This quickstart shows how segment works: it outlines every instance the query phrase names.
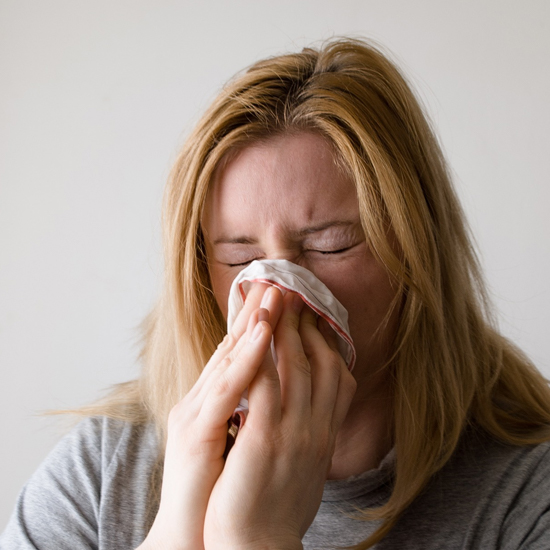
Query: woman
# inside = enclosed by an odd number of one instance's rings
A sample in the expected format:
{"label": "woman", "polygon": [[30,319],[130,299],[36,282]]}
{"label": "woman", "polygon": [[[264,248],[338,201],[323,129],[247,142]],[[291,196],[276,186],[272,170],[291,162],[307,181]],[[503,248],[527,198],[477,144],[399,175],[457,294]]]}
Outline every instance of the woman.
{"label": "woman", "polygon": [[[58,445],[23,491],[8,529],[0,540],[1,548],[337,548],[550,548],[550,393],[546,382],[524,355],[493,328],[476,256],[438,144],[415,97],[394,65],[376,48],[360,41],[338,40],[322,48],[260,61],[229,84],[220,94],[187,141],[177,161],[166,192],[165,215],[166,282],[163,297],[147,322],[143,377],[118,388],[108,399],[82,411],[91,417]],[[260,284],[254,285],[229,335],[225,337],[229,285],[244,266],[262,259],[287,259],[313,272],[347,309],[358,358],[352,376],[339,354],[331,330],[295,295]],[[250,411],[230,451],[226,455],[227,425],[243,391],[248,388]],[[272,339],[278,362],[276,368],[269,349]]]}

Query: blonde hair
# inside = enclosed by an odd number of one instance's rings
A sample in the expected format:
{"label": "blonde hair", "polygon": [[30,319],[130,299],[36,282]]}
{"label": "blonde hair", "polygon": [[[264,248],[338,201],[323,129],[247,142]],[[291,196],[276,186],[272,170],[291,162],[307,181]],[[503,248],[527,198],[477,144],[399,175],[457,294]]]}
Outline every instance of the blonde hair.
{"label": "blonde hair", "polygon": [[420,105],[403,76],[378,47],[359,40],[343,39],[330,41],[322,47],[260,61],[227,84],[187,140],[173,168],[166,191],[164,207],[165,286],[161,300],[146,322],[143,377],[120,387],[109,398],[88,410],[137,422],[154,421],[163,436],[168,412],[190,389],[225,332],[225,324],[211,290],[200,226],[201,212],[213,173],[228,154],[246,145],[285,132],[314,131],[328,138],[356,185],[363,227],[370,245],[398,285],[401,316],[392,359],[388,364],[394,387],[393,439],[397,456],[393,490],[387,504],[364,513],[365,519],[383,519],[378,531],[354,548],[365,549],[379,541],[453,454],[466,425],[478,426],[501,441],[516,445],[534,444],[550,438],[550,393],[546,381],[519,350],[499,334],[490,315],[486,293],[465,219],[454,191],[441,150]]}

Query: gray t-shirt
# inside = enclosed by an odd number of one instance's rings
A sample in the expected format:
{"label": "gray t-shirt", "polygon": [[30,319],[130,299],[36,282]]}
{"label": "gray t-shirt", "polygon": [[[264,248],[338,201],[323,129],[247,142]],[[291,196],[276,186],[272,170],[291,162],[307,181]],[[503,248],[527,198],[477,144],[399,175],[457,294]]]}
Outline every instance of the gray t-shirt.
{"label": "gray t-shirt", "polygon": [[[81,550],[128,550],[136,548],[145,537],[145,517],[152,501],[150,477],[157,461],[157,441],[152,426],[141,427],[104,418],[84,420],[56,446],[21,492],[11,519],[0,540],[0,549]],[[498,443],[480,433],[471,431],[467,434],[451,460],[432,480],[426,490],[409,508],[389,535],[374,548],[378,550],[452,550],[457,549],[550,550],[550,443],[529,447],[510,447]],[[346,480],[328,481],[317,517],[304,538],[304,548],[318,550],[352,545],[366,538],[376,527],[375,523],[352,518],[358,508],[381,505],[387,498],[391,489],[393,461],[391,452],[378,468]]]}

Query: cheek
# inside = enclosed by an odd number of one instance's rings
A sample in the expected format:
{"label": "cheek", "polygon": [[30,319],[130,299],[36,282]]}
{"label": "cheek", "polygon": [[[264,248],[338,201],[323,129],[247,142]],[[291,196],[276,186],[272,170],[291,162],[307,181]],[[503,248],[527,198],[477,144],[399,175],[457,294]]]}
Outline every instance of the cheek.
{"label": "cheek", "polygon": [[215,298],[224,318],[227,319],[228,308],[227,305],[231,285],[236,274],[234,269],[230,269],[220,266],[210,265],[209,267],[210,277]]}
{"label": "cheek", "polygon": [[396,293],[386,272],[372,257],[367,260],[352,261],[346,266],[319,268],[315,274],[331,291],[347,310],[349,314],[350,331],[354,340],[363,341],[373,335],[386,315]]}

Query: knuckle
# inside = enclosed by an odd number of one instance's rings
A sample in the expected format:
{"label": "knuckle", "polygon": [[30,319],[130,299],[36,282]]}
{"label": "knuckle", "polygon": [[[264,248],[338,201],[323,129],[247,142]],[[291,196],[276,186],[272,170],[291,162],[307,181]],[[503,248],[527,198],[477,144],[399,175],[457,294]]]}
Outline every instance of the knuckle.
{"label": "knuckle", "polygon": [[221,345],[224,349],[231,350],[234,348],[238,341],[238,339],[235,334],[231,331],[232,332],[228,333],[222,342]]}
{"label": "knuckle", "polygon": [[298,331],[300,323],[300,318],[296,315],[292,313],[288,313],[285,315],[283,315],[280,321],[285,329],[289,330]]}
{"label": "knuckle", "polygon": [[226,356],[218,365],[218,370],[223,371],[227,370],[231,364],[233,360],[231,356]]}
{"label": "knuckle", "polygon": [[300,324],[308,327],[315,327],[316,329],[317,323],[317,319],[318,315],[308,306],[305,305],[300,317]]}
{"label": "knuckle", "polygon": [[213,385],[212,389],[212,393],[216,396],[222,396],[227,394],[231,389],[231,378],[226,375],[221,376],[217,379]]}
{"label": "knuckle", "polygon": [[293,366],[300,372],[309,375],[311,372],[311,367],[309,361],[304,353],[297,353],[293,360]]}
{"label": "knuckle", "polygon": [[226,335],[222,341],[218,343],[216,350],[217,351],[224,351],[226,348],[228,337],[228,335]]}
{"label": "knuckle", "polygon": [[346,374],[344,377],[344,389],[352,398],[355,393],[357,389],[357,382],[354,376],[346,369]]}
{"label": "knuckle", "polygon": [[333,377],[338,378],[342,375],[342,371],[345,370],[347,371],[347,368],[343,359],[339,353],[335,351],[331,350],[327,355],[327,368]]}
{"label": "knuckle", "polygon": [[273,387],[280,387],[280,380],[278,372],[276,368],[265,368],[262,372],[262,377],[266,383]]}

